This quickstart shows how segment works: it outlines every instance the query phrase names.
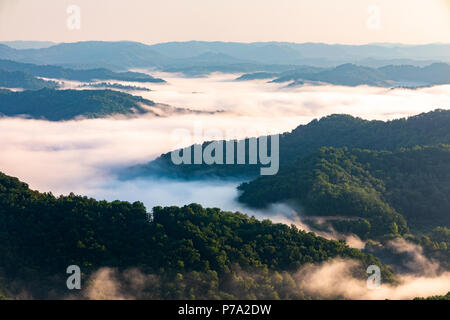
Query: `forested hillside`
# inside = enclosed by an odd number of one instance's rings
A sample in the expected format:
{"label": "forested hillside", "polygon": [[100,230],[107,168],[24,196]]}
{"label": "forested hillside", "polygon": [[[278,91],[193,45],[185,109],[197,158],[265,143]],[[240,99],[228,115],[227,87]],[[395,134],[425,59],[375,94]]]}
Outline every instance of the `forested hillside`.
{"label": "forested hillside", "polygon": [[[297,159],[306,156],[324,146],[358,148],[376,150],[388,150],[393,151],[402,147],[412,147],[419,145],[450,144],[450,110],[438,110],[407,118],[389,121],[369,121],[347,115],[331,115],[318,120],[314,120],[306,125],[301,125],[291,132],[280,135],[280,150],[279,159],[281,165],[288,164]],[[124,178],[135,176],[158,175],[189,179],[199,179],[208,176],[217,176],[229,178],[238,177],[252,178],[259,175],[260,165],[187,165],[177,166],[172,163],[170,153],[166,153],[150,163],[132,168],[123,174]],[[248,163],[248,139],[246,145],[246,163]],[[224,147],[224,164],[226,159],[225,142]]]}
{"label": "forested hillside", "polygon": [[0,115],[11,116],[20,116],[24,115],[39,119],[46,119],[51,121],[70,120],[77,117],[98,118],[116,114],[131,115],[152,112],[145,107],[155,106],[155,103],[137,96],[133,96],[129,94],[110,90],[57,90],[44,89],[36,91],[13,92],[5,90],[0,90]]}
{"label": "forested hillside", "polygon": [[148,92],[152,90],[144,87],[143,87],[128,85],[124,85],[115,83],[105,82],[98,82],[96,83],[87,83],[80,86],[80,88],[90,88],[105,89],[109,89],[121,91],[121,90],[126,91],[146,91]]}
{"label": "forested hillside", "polygon": [[251,206],[263,207],[271,203],[294,200],[305,208],[305,213],[311,215],[357,217],[362,219],[359,223],[354,223],[354,232],[365,237],[375,237],[386,234],[403,234],[408,231],[406,220],[412,227],[426,230],[436,226],[450,227],[450,145],[441,145],[433,147],[417,147],[410,149],[401,149],[396,152],[326,147],[306,157],[299,158],[292,163],[281,168],[277,175],[260,177],[251,182],[242,184],[239,188],[243,192],[240,196],[239,200]]}
{"label": "forested hillside", "polygon": [[[65,294],[65,269],[71,264],[79,265],[86,277],[102,266],[122,269],[138,268],[143,272],[154,275],[154,285],[146,289],[144,297],[169,298],[306,298],[286,271],[294,271],[308,263],[317,263],[335,257],[351,258],[361,261],[364,266],[374,264],[381,265],[379,260],[358,250],[349,248],[344,242],[331,241],[286,225],[257,220],[240,213],[224,212],[217,208],[207,209],[195,204],[182,207],[155,207],[152,214],[147,213],[142,203],[114,202],[99,201],[75,195],[57,197],[30,190],[27,185],[15,178],[0,174],[0,258],[0,281],[11,298],[25,290],[36,297],[55,297]],[[393,274],[383,266],[382,273],[384,281],[393,281]],[[366,270],[362,267],[359,273],[363,277]],[[247,276],[238,274],[239,270],[247,272]]]}

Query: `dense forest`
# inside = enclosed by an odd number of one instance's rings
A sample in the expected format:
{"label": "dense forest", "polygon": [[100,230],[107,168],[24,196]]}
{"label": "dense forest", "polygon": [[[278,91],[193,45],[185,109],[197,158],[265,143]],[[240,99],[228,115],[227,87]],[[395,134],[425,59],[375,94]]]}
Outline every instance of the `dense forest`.
{"label": "dense forest", "polygon": [[[356,148],[376,150],[386,150],[393,151],[399,148],[421,145],[450,144],[450,110],[436,110],[431,112],[407,118],[389,121],[369,121],[347,115],[331,115],[318,120],[314,120],[306,125],[301,125],[291,132],[280,135],[280,152],[279,157],[280,165],[286,165],[299,158],[307,155],[325,146]],[[260,173],[260,165],[236,165],[232,166],[216,165],[189,165],[177,166],[172,163],[170,153],[165,153],[155,160],[146,164],[131,168],[121,174],[125,178],[149,175],[171,176],[187,179],[202,179],[208,176],[218,176],[224,178],[256,178]],[[246,139],[246,163],[248,163],[248,155],[249,143]],[[226,158],[226,144],[224,143],[223,155],[224,163]]]}
{"label": "dense forest", "polygon": [[[299,212],[310,217],[303,217],[313,230],[354,234],[364,240],[375,239],[384,243],[396,237],[402,237],[422,247],[427,257],[439,261],[444,268],[450,267],[450,215],[450,166],[450,111],[438,110],[409,118],[390,121],[368,121],[346,115],[332,115],[312,122],[280,136],[280,170],[275,176],[258,176],[259,165],[222,166],[218,165],[190,165],[176,166],[171,163],[170,154],[165,154],[149,164],[132,168],[123,174],[125,178],[135,175],[139,176],[150,174],[189,179],[203,179],[208,176],[217,176],[231,179],[236,178],[250,181],[240,186],[240,201],[249,206],[263,208],[274,203],[293,201]],[[338,217],[319,224],[314,217]],[[246,139],[246,151],[250,147]],[[224,161],[227,155],[224,147]]]}
{"label": "dense forest", "polygon": [[43,89],[36,91],[13,92],[6,90],[0,90],[0,115],[11,116],[17,116],[26,115],[38,119],[44,119],[52,121],[69,120],[79,117],[92,118],[99,118],[116,114],[131,115],[152,112],[144,106],[154,106],[155,102],[125,93],[109,90],[59,90]]}
{"label": "dense forest", "polygon": [[[153,276],[148,278],[148,286],[140,298],[254,298],[289,299],[310,298],[301,291],[301,283],[291,277],[290,273],[309,263],[319,263],[335,257],[350,258],[361,262],[362,267],[355,271],[357,276],[365,277],[365,267],[372,264],[381,265],[379,260],[356,249],[351,249],[342,241],[331,241],[283,224],[274,224],[268,220],[261,221],[238,212],[224,212],[217,208],[204,208],[196,204],[180,207],[156,207],[149,214],[143,204],[117,201],[107,202],[74,195],[56,197],[49,193],[41,193],[31,190],[16,178],[0,174],[0,279],[0,296],[14,298],[24,291],[35,298],[54,298],[68,294],[65,288],[65,269],[71,264],[80,265],[85,279],[100,267],[109,267],[124,270],[135,268]],[[382,266],[383,281],[396,281],[389,268]]]}
{"label": "dense forest", "polygon": [[398,233],[402,234],[407,232],[406,222],[416,228],[429,228],[435,226],[450,226],[450,152],[450,145],[442,145],[433,147],[417,147],[410,149],[402,149],[396,152],[324,147],[317,152],[283,167],[277,175],[260,177],[251,182],[242,184],[239,189],[243,191],[238,200],[252,206],[263,207],[271,203],[294,200],[301,204],[306,214],[314,215],[359,217],[366,220],[365,224],[355,224],[355,228],[360,228],[358,234],[362,235],[367,233],[373,236],[388,233]]}
{"label": "dense forest", "polygon": [[358,45],[350,45],[315,43],[259,42],[254,43],[189,41],[185,42],[171,42],[148,45],[142,43],[126,41],[113,42],[97,41],[86,41],[73,43],[62,43],[43,48],[31,50],[18,50],[0,43],[0,58],[18,61],[35,63],[40,65],[53,64],[68,66],[75,68],[96,68],[101,67],[113,70],[123,70],[141,68],[157,68],[164,71],[181,72],[191,75],[203,75],[214,72],[233,72],[237,73],[266,71],[280,73],[284,71],[294,70],[303,66],[311,66],[331,69],[336,66],[348,63],[374,68],[391,65],[405,66],[410,65],[422,67],[438,61],[449,62],[450,45],[444,44],[435,44],[411,46],[395,45],[391,47],[380,44]]}

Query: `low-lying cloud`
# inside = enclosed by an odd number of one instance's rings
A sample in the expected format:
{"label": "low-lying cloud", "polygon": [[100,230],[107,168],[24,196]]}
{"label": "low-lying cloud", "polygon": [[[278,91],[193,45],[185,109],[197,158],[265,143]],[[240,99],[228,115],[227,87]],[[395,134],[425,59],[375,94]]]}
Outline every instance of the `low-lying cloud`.
{"label": "low-lying cloud", "polygon": [[156,101],[181,107],[211,111],[222,110],[233,112],[240,115],[253,117],[257,116],[270,117],[295,117],[301,123],[334,113],[345,113],[371,120],[375,119],[385,120],[403,117],[439,108],[449,108],[449,97],[450,85],[418,89],[395,89],[364,86],[354,87],[327,85],[318,86],[308,85],[287,88],[285,84],[269,83],[265,80],[241,81],[237,82],[233,81],[240,74],[226,74],[216,73],[204,78],[187,78],[168,73],[157,73],[157,77],[162,77],[169,82],[165,85],[148,85],[154,91],[142,93],[145,97]]}
{"label": "low-lying cloud", "polygon": [[375,289],[368,289],[366,281],[353,277],[353,269],[360,267],[356,261],[337,259],[325,263],[318,267],[314,266],[306,267],[298,272],[296,276],[302,279],[308,293],[330,299],[342,298],[346,299],[367,300],[382,300],[386,299],[395,300],[399,300],[412,299],[416,297],[425,297],[437,295],[444,295],[449,291],[450,285],[450,272],[446,272],[442,274],[433,276],[413,275],[399,275],[398,278],[399,283],[395,285],[382,283],[380,287]]}
{"label": "low-lying cloud", "polygon": [[[216,74],[206,78],[187,78],[177,77],[172,74],[157,74],[168,80],[168,84],[139,84],[152,88],[152,92],[134,92],[157,102],[170,104],[178,107],[210,111],[223,109],[228,112],[211,115],[180,115],[163,118],[144,116],[132,119],[114,118],[56,122],[10,118],[0,118],[0,170],[8,174],[15,175],[41,191],[52,191],[56,194],[72,192],[95,194],[106,186],[111,186],[115,179],[110,170],[149,161],[164,152],[169,151],[180,145],[171,137],[175,129],[187,129],[193,131],[197,125],[207,131],[215,130],[225,135],[227,131],[236,132],[237,137],[259,134],[279,133],[289,131],[316,118],[335,113],[347,113],[369,119],[384,120],[417,114],[439,108],[448,108],[450,86],[440,86],[415,90],[362,87],[353,88],[334,86],[308,86],[284,89],[278,84],[269,84],[264,81],[234,82],[235,75]],[[210,136],[191,136],[192,143],[201,142]]]}
{"label": "low-lying cloud", "polygon": [[[209,111],[224,110],[228,112],[208,115],[179,115],[163,118],[145,116],[129,119],[123,117],[59,122],[12,118],[0,118],[0,171],[18,177],[40,191],[51,191],[55,194],[66,194],[73,192],[101,199],[114,200],[143,201],[149,210],[156,205],[183,205],[195,202],[210,207],[219,207],[224,210],[239,211],[261,218],[269,218],[276,222],[296,225],[303,230],[311,230],[302,221],[297,211],[284,204],[278,204],[266,210],[254,210],[244,207],[235,201],[238,195],[236,188],[241,181],[223,181],[213,180],[192,182],[163,179],[139,179],[121,182],[114,174],[115,170],[152,160],[160,154],[175,149],[179,142],[172,139],[172,133],[177,129],[192,129],[200,124],[203,129],[224,132],[228,130],[239,132],[242,139],[250,133],[270,134],[289,131],[316,118],[335,113],[345,113],[369,119],[384,120],[408,116],[440,108],[448,108],[450,85],[414,90],[361,87],[355,88],[331,86],[308,86],[289,89],[262,81],[238,82],[230,81],[238,75],[214,75],[208,78],[187,79],[165,74],[161,76],[169,81],[167,85],[145,84],[154,91],[136,93],[160,103],[166,103],[178,107]],[[315,268],[302,270],[302,277],[310,280],[304,288],[313,292],[320,289],[325,293],[355,299],[400,299],[444,293],[450,286],[449,273],[438,274],[435,263],[427,260],[412,244],[393,242],[390,247],[411,256],[410,270],[423,270],[399,276],[401,284],[395,287],[387,285],[377,291],[368,291],[364,282],[350,277],[351,263],[336,260]],[[366,244],[360,238],[332,233],[319,234],[332,240],[344,237],[351,246],[361,248]],[[105,290],[114,296],[125,298],[134,297],[121,294],[120,287],[113,287],[113,282]],[[114,276],[106,270],[96,275],[103,283]],[[191,143],[202,142],[206,137],[193,135]],[[101,298],[101,294],[93,290],[88,296]]]}
{"label": "low-lying cloud", "polygon": [[407,241],[401,238],[397,238],[388,242],[386,246],[391,249],[393,249],[395,253],[400,254],[404,254],[407,256],[404,265],[408,273],[423,275],[428,276],[435,276],[439,273],[440,267],[439,263],[431,260],[427,258],[424,254],[422,247],[413,243]]}
{"label": "low-lying cloud", "polygon": [[[372,288],[367,285],[367,280],[355,276],[355,272],[366,269],[358,261],[338,258],[316,265],[306,265],[295,272],[289,273],[284,272],[277,275],[259,275],[259,271],[246,272],[237,266],[233,266],[233,272],[241,279],[251,279],[258,282],[260,278],[268,279],[281,278],[276,280],[287,283],[274,289],[286,294],[297,296],[305,295],[317,299],[390,300],[402,300],[446,294],[450,287],[450,272],[446,272],[439,275],[430,276],[416,275],[398,275],[396,284],[382,283],[378,288]],[[161,299],[160,289],[164,280],[154,274],[146,274],[138,269],[131,269],[120,272],[115,269],[103,268],[92,274],[88,282],[88,286],[81,292],[84,299],[105,300]],[[231,279],[226,286],[227,293],[243,299],[241,287]],[[185,285],[196,291],[202,291],[197,287],[199,283],[190,280],[189,272],[184,277]],[[274,298],[270,296],[261,298],[265,299]],[[207,296],[197,298],[208,298],[207,293],[203,293]]]}

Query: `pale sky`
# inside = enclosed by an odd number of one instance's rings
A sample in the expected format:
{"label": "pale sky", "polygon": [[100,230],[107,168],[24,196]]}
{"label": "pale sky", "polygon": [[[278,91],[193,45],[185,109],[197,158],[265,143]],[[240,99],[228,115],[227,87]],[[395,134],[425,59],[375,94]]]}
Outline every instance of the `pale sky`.
{"label": "pale sky", "polygon": [[[441,42],[450,44],[450,0],[0,0],[0,41],[19,40],[35,40],[65,42],[92,40],[114,41],[119,40],[129,40],[151,43],[194,40],[251,42],[260,41],[317,42],[357,44],[380,42],[390,42],[411,44]],[[66,9],[71,5],[77,5],[80,9],[80,29],[68,29],[67,22],[69,15]]]}

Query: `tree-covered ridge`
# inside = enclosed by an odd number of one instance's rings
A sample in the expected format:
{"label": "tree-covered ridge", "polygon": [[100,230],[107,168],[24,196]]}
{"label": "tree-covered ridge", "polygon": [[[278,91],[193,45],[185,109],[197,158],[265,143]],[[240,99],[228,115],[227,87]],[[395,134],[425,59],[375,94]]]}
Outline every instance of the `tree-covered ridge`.
{"label": "tree-covered ridge", "polygon": [[[385,74],[374,68],[358,66],[353,64],[344,64],[331,69],[312,73],[303,72],[299,72],[290,78],[295,82],[308,80],[311,81],[317,81],[337,85],[352,86],[365,85],[386,87],[390,86],[389,79]],[[274,80],[274,82],[285,82],[287,79],[285,75]]]}
{"label": "tree-covered ridge", "polygon": [[290,200],[295,200],[304,207],[306,214],[312,215],[357,217],[363,219],[363,223],[353,223],[358,235],[375,237],[387,234],[405,234],[408,230],[406,221],[415,228],[425,229],[435,226],[450,226],[450,145],[419,147],[394,151],[376,151],[356,149],[324,147],[309,156],[300,158],[292,163],[280,168],[278,175],[261,177],[253,181],[243,184],[238,188],[243,192],[238,199],[249,206],[263,207],[272,203]]}
{"label": "tree-covered ridge", "polygon": [[297,67],[294,69],[278,73],[258,72],[245,74],[238,78],[239,81],[261,79],[268,79],[273,78],[270,82],[279,83],[303,84],[304,81],[309,81],[320,82],[337,85],[350,86],[368,85],[372,86],[389,87],[410,87],[414,88],[418,87],[445,84],[450,84],[450,65],[445,63],[436,63],[423,67],[408,65],[389,65],[378,68],[375,68],[348,63],[331,68]]}
{"label": "tree-covered ridge", "polygon": [[450,144],[450,110],[439,109],[434,111],[405,118],[387,121],[380,121],[376,120],[370,121],[348,115],[335,114],[312,121],[308,124],[299,126],[290,133],[286,133],[281,137],[280,146],[280,162],[288,163],[299,157],[305,156],[323,146],[342,147],[393,151],[402,147],[407,148],[421,145]]}
{"label": "tree-covered ridge", "polygon": [[0,69],[0,87],[7,88],[16,88],[33,90],[37,90],[45,88],[49,88],[53,89],[58,87],[57,83],[53,81],[48,81],[40,79],[32,75],[19,71],[11,71],[13,72],[5,71]]}
{"label": "tree-covered ridge", "polygon": [[27,63],[23,63],[7,60],[0,60],[0,70],[12,72],[23,72],[34,76],[57,79],[72,80],[86,82],[97,80],[113,80],[137,82],[162,83],[165,82],[163,79],[155,78],[148,74],[135,72],[114,72],[104,68],[90,69],[71,69],[58,66],[48,65],[38,65]]}
{"label": "tree-covered ridge", "polygon": [[0,91],[0,115],[11,116],[11,117],[25,115],[38,119],[46,119],[51,121],[68,120],[79,117],[92,118],[99,118],[116,114],[130,115],[151,112],[147,107],[155,106],[154,102],[144,99],[140,97],[121,92],[109,90],[57,90],[43,89],[38,91],[33,91],[13,92],[5,90]]}
{"label": "tree-covered ridge", "polygon": [[[45,295],[52,291],[63,290],[65,284],[58,275],[63,274],[68,265],[79,265],[86,276],[101,267],[118,268],[122,270],[135,267],[145,272],[165,277],[170,283],[180,283],[179,274],[203,279],[202,285],[217,285],[216,291],[227,292],[228,281],[235,276],[236,268],[251,271],[270,282],[272,272],[294,271],[307,263],[317,263],[336,257],[357,259],[365,266],[373,264],[381,265],[379,260],[358,250],[349,248],[344,242],[328,240],[286,225],[274,224],[268,220],[260,221],[240,213],[225,212],[215,208],[206,209],[194,204],[182,207],[155,207],[152,214],[148,214],[142,203],[96,201],[90,198],[72,195],[56,197],[48,193],[40,193],[29,189],[27,185],[14,178],[0,174],[0,273],[7,279],[19,279],[30,286],[36,285],[35,292]],[[167,288],[159,293],[179,298],[181,294]],[[392,272],[382,267],[384,280],[392,281]],[[192,289],[201,292],[200,286]],[[42,283],[35,279],[46,279]],[[360,274],[366,274],[363,267]]]}
{"label": "tree-covered ridge", "polygon": [[[286,165],[299,158],[304,157],[324,146],[356,148],[379,150],[395,150],[402,147],[412,147],[419,145],[450,144],[450,110],[437,110],[406,118],[389,121],[369,121],[347,115],[335,114],[312,121],[306,125],[301,125],[291,132],[280,135],[280,148],[279,159],[281,165]],[[259,175],[260,165],[187,165],[177,166],[172,163],[170,153],[165,153],[152,162],[134,168],[124,173],[124,177],[130,176],[155,175],[172,176],[189,179],[202,178],[206,175],[217,176],[229,178],[240,177],[252,178]],[[248,140],[246,140],[246,163],[248,163]],[[224,164],[226,159],[226,144],[224,144]]]}
{"label": "tree-covered ridge", "polygon": [[99,82],[97,83],[87,83],[80,86],[80,88],[89,88],[108,89],[130,91],[146,91],[148,92],[152,90],[144,87],[143,87],[128,85],[124,85],[116,83],[104,82]]}
{"label": "tree-covered ridge", "polygon": [[257,72],[253,73],[247,73],[242,75],[237,78],[236,77],[236,81],[244,81],[253,80],[270,79],[276,77],[277,73],[263,72]]}

